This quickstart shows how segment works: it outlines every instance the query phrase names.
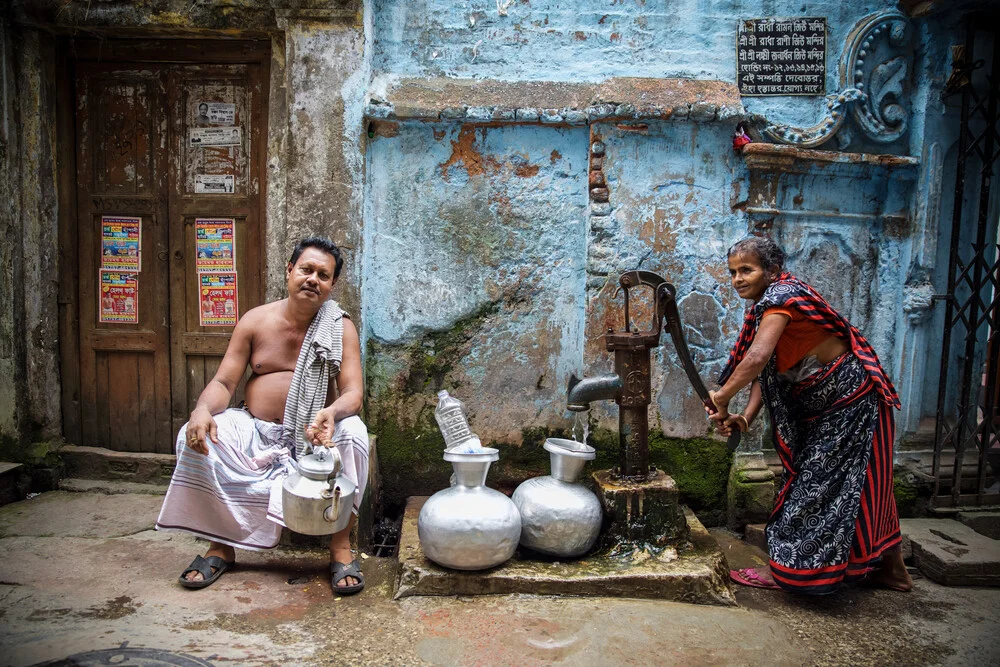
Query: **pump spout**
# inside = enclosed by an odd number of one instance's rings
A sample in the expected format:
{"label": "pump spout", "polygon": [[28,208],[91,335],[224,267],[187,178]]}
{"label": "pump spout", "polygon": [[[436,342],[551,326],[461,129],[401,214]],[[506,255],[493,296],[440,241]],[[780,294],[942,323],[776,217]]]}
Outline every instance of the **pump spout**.
{"label": "pump spout", "polygon": [[568,410],[577,412],[589,409],[589,403],[598,400],[614,400],[620,395],[623,385],[621,378],[616,374],[612,374],[590,378],[580,379],[572,374],[568,384],[567,401]]}

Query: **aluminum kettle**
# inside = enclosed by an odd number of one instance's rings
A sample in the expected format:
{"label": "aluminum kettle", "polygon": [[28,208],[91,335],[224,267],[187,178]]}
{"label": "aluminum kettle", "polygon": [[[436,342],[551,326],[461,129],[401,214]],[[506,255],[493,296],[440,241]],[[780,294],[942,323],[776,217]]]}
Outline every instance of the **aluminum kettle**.
{"label": "aluminum kettle", "polygon": [[306,453],[295,462],[296,469],[285,478],[282,484],[283,519],[287,527],[295,532],[310,535],[325,535],[339,532],[347,527],[352,512],[356,490],[355,483],[342,474],[343,464],[340,454],[335,448],[321,447],[313,448],[307,444]]}

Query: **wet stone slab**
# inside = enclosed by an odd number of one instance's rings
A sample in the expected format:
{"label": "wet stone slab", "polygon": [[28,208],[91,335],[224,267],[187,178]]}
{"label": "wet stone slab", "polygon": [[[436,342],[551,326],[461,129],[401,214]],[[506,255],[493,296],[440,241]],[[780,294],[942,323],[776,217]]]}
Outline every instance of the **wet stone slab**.
{"label": "wet stone slab", "polygon": [[161,495],[107,495],[99,493],[73,493],[65,491],[54,491],[0,508],[0,537],[22,536],[101,537],[115,537],[134,534],[153,527],[163,500]]}
{"label": "wet stone slab", "polygon": [[905,519],[900,521],[901,531],[911,542],[913,559],[921,572],[934,581],[946,585],[987,586],[1000,586],[1000,541],[981,535],[968,526],[952,519]]}
{"label": "wet stone slab", "polygon": [[412,596],[463,596],[497,594],[520,594],[582,596],[605,596],[656,599],[702,604],[734,605],[735,600],[728,582],[728,566],[716,543],[691,511],[684,507],[690,533],[688,546],[682,549],[668,548],[658,557],[643,554],[629,560],[598,555],[571,561],[522,560],[521,551],[501,566],[486,571],[464,572],[441,567],[426,559],[420,547],[417,531],[417,517],[426,497],[411,497],[408,501],[402,526],[399,551],[400,572],[394,595],[396,599]]}

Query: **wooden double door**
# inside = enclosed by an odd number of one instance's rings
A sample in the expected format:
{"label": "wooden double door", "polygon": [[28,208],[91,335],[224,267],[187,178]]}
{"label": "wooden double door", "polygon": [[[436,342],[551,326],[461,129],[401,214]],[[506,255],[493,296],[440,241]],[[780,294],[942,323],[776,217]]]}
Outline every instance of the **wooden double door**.
{"label": "wooden double door", "polygon": [[[75,131],[75,228],[63,238],[75,240],[76,248],[63,248],[63,255],[76,263],[75,317],[78,359],[63,359],[64,432],[70,442],[122,451],[172,453],[174,437],[206,383],[214,376],[227,345],[233,326],[200,326],[204,286],[196,264],[196,219],[233,219],[237,300],[231,307],[239,316],[262,301],[264,278],[262,214],[263,208],[268,48],[259,44],[177,40],[158,43],[111,42],[70,45],[66,78],[71,82]],[[100,273],[109,262],[106,225],[114,219],[140,218],[139,271],[110,281]],[[126,294],[126,313],[111,314],[111,285],[125,285],[116,295]],[[202,128],[222,128],[206,134]]]}

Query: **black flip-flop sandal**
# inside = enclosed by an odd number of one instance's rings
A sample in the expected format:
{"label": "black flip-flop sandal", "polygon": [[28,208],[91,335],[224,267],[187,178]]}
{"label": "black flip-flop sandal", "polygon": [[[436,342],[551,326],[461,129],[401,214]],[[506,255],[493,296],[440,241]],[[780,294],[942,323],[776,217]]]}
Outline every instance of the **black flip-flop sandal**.
{"label": "black flip-flop sandal", "polygon": [[[365,587],[365,580],[360,568],[358,560],[356,559],[349,564],[333,561],[330,566],[331,574],[331,587],[335,595],[348,595],[360,592]],[[338,586],[337,584],[348,577],[353,577],[357,579],[358,583],[346,586]]]}
{"label": "black flip-flop sandal", "polygon": [[[235,561],[228,562],[217,556],[211,556],[204,558],[199,555],[192,562],[189,566],[179,577],[179,582],[183,587],[191,589],[198,589],[207,587],[213,583],[225,572],[234,567]],[[202,573],[203,579],[191,581],[186,579],[186,575],[191,572],[197,572]]]}

